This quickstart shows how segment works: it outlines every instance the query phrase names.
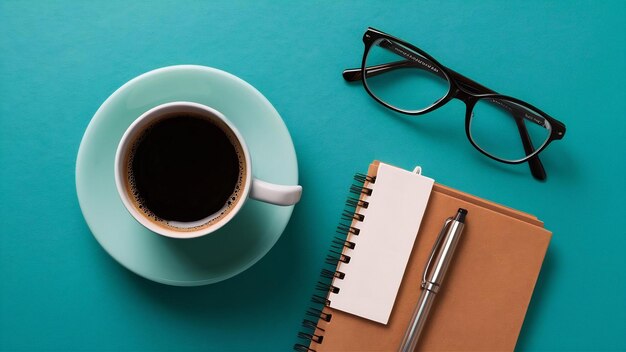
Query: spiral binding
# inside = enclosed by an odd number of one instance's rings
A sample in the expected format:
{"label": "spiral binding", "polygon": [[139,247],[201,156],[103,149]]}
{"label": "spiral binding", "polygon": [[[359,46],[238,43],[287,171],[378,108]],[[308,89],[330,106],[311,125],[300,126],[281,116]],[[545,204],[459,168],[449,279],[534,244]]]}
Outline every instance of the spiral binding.
{"label": "spiral binding", "polygon": [[365,220],[365,215],[358,213],[358,209],[367,209],[370,203],[359,198],[363,195],[370,196],[374,190],[367,185],[375,183],[375,177],[364,174],[357,174],[353,177],[355,182],[351,185],[349,190],[350,194],[345,203],[345,208],[341,216],[341,220],[336,229],[337,234],[332,241],[325,260],[325,267],[321,270],[318,281],[315,287],[315,292],[311,298],[312,306],[306,311],[304,320],[302,322],[302,329],[298,334],[299,341],[294,346],[294,351],[307,352],[317,352],[309,347],[311,341],[320,344],[323,340],[324,329],[317,324],[321,320],[331,322],[332,314],[323,311],[323,307],[330,306],[329,293],[340,293],[340,288],[333,285],[333,280],[337,279],[341,280],[345,278],[345,274],[337,269],[339,262],[346,264],[350,262],[351,257],[343,253],[345,249],[355,249],[356,243],[346,239],[351,235],[357,236],[361,233],[359,228],[353,226],[353,222],[361,222]]}

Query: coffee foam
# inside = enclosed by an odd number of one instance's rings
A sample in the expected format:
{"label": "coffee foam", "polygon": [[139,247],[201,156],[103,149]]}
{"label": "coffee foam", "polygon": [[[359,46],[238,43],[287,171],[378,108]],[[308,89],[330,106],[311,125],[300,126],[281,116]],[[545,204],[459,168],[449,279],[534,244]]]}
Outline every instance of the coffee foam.
{"label": "coffee foam", "polygon": [[[187,112],[177,112],[164,115],[144,128],[135,135],[132,145],[125,157],[124,170],[126,177],[126,192],[132,202],[135,209],[150,221],[164,228],[184,232],[189,232],[207,228],[218,222],[229,214],[236,204],[240,203],[245,188],[247,167],[245,161],[245,155],[242,147],[238,139],[230,128],[222,121],[215,117],[209,117],[197,113]],[[145,206],[144,202],[135,185],[135,178],[132,166],[136,150],[146,134],[155,126],[166,119],[173,118],[184,114],[186,116],[192,116],[207,121],[220,128],[234,147],[238,159],[239,167],[239,176],[233,192],[229,197],[227,202],[221,209],[204,219],[192,222],[193,226],[185,226],[187,223],[164,219],[156,215]]]}

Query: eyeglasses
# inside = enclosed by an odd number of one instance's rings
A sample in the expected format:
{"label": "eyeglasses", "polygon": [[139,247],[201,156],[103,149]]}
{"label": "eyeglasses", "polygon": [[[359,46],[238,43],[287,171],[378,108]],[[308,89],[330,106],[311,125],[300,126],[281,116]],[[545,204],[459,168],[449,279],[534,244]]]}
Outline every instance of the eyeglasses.
{"label": "eyeglasses", "polygon": [[565,125],[530,104],[515,98],[499,94],[456,72],[442,65],[424,51],[404,41],[372,28],[368,28],[363,37],[365,49],[361,68],[348,69],[343,72],[344,79],[351,82],[360,80],[368,93],[377,101],[388,108],[398,112],[410,115],[421,115],[439,108],[454,98],[461,99],[466,105],[466,117],[465,126],[466,134],[471,144],[482,153],[493,159],[504,163],[513,164],[528,162],[533,176],[541,181],[547,177],[538,155],[542,151],[554,140],[562,139],[566,130]]}

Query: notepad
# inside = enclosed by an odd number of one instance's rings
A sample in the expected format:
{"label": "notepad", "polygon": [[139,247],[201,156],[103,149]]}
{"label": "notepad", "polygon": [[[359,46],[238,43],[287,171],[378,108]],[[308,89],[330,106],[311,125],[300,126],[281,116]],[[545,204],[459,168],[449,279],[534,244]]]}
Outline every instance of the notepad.
{"label": "notepad", "polygon": [[[373,162],[366,174],[354,178],[362,184],[350,187],[358,200],[350,198],[347,204],[351,221],[338,227],[339,237],[335,239],[313,296],[311,307],[306,313],[295,349],[299,351],[397,351],[407,328],[419,296],[423,270],[438,234],[446,218],[454,215],[460,207],[468,210],[462,241],[456,251],[454,264],[446,274],[445,286],[439,293],[417,347],[421,351],[482,350],[513,350],[515,346],[551,236],[536,217],[432,182],[423,216],[419,205],[425,197],[427,178],[383,163]],[[408,235],[410,227],[415,227],[414,234]],[[396,247],[395,240],[404,244]],[[395,208],[400,203],[405,206]]]}
{"label": "notepad", "polygon": [[359,207],[358,212],[362,217],[353,221],[351,225],[360,230],[358,235],[349,236],[348,241],[354,244],[354,248],[349,248],[343,253],[351,258],[348,263],[340,262],[336,269],[346,275],[343,279],[335,279],[332,285],[338,289],[337,293],[331,292],[329,298],[331,307],[383,324],[388,322],[404,272],[430,196],[434,180],[405,170],[381,163],[379,167],[375,182],[364,185],[371,190],[371,195],[363,194],[362,200],[368,203],[367,208]]}

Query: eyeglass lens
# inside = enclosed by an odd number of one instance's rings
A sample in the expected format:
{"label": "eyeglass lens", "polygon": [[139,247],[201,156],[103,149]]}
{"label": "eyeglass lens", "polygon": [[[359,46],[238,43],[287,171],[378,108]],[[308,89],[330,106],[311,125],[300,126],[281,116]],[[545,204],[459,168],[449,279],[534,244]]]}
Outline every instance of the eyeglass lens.
{"label": "eyeglass lens", "polygon": [[[469,129],[470,137],[480,150],[497,158],[508,161],[518,161],[523,159],[540,149],[548,141],[551,131],[550,123],[538,113],[526,107],[506,99],[498,98],[482,98],[476,103],[471,113],[470,125]],[[528,138],[524,138],[520,134],[528,134]],[[523,140],[531,140],[525,146]]]}
{"label": "eyeglass lens", "polygon": [[370,92],[381,101],[399,110],[410,112],[418,112],[434,105],[440,100],[446,96],[450,88],[450,83],[439,67],[435,65],[418,53],[398,43],[393,43],[387,39],[378,39],[372,44],[365,58],[365,72],[364,81]]}

